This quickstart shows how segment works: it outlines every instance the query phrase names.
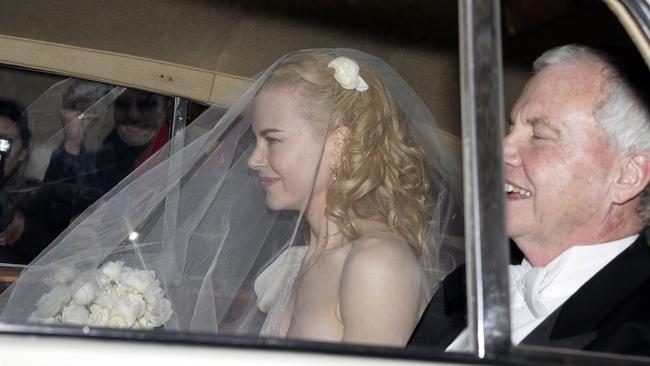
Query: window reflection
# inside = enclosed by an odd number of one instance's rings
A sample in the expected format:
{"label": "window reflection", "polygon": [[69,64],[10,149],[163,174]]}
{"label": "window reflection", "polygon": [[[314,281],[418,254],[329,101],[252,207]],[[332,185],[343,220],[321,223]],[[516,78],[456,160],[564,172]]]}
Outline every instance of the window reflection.
{"label": "window reflection", "polygon": [[[0,152],[0,159],[4,172],[3,189],[0,193],[0,242],[5,245],[0,248],[0,261],[7,263],[26,264],[33,259],[80,214],[169,141],[173,102],[171,98],[143,91],[122,88],[100,83],[75,79],[62,79],[48,85],[40,85],[32,80],[39,79],[29,72],[8,69],[4,71],[4,78],[18,84],[23,81],[25,89],[41,89],[40,94],[27,99],[24,92],[16,95],[16,99],[5,98],[0,105],[0,142],[10,147],[6,153]],[[26,100],[24,108],[18,98]]]}
{"label": "window reflection", "polygon": [[[127,89],[120,93],[107,86],[89,82],[79,81],[71,84],[63,95],[63,107],[61,115],[63,126],[63,140],[53,151],[43,179],[45,184],[50,185],[59,194],[69,194],[67,201],[73,202],[67,212],[58,212],[69,221],[78,215],[107,192],[167,142],[169,138],[170,122],[172,107],[171,99],[152,93]],[[96,134],[93,141],[86,141],[91,131],[89,130],[108,129],[107,135]],[[112,117],[113,126],[107,126]],[[112,96],[109,91],[114,92],[119,95]],[[93,148],[91,144],[99,145]]]}

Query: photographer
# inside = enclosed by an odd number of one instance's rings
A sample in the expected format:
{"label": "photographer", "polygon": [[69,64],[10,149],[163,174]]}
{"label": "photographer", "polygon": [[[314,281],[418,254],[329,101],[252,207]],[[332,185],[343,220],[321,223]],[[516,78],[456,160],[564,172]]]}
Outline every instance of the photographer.
{"label": "photographer", "polygon": [[16,102],[0,98],[0,261],[14,263],[27,263],[37,256],[56,236],[67,224],[58,219],[54,213],[65,210],[66,202],[57,202],[56,196],[47,192],[38,180],[34,179],[23,180],[22,171],[28,160],[31,146],[31,136],[24,107]]}
{"label": "photographer", "polygon": [[169,121],[172,108],[172,99],[148,92],[128,89],[119,95],[113,103],[113,118],[115,125],[96,151],[89,151],[85,145],[88,130],[100,121],[95,112],[88,110],[91,101],[98,101],[108,90],[104,84],[80,80],[72,84],[63,97],[62,105],[63,141],[53,152],[43,182],[50,184],[74,186],[76,194],[71,199],[74,207],[70,219],[79,214],[116,185],[168,141],[170,132]]}

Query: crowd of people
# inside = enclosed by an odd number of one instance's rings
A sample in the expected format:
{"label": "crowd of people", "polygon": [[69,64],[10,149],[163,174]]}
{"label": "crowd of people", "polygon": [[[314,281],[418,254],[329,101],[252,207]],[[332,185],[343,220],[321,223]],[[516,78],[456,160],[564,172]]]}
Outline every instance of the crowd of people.
{"label": "crowd of people", "polygon": [[[1,228],[0,241],[4,245],[0,251],[4,262],[26,264],[33,260],[79,215],[165,144],[169,138],[169,122],[171,111],[171,99],[157,94],[128,89],[112,100],[108,101],[113,110],[114,127],[103,140],[100,147],[92,151],[87,148],[86,140],[89,129],[98,129],[103,122],[93,106],[103,98],[108,99],[109,86],[93,82],[73,80],[61,87],[60,113],[51,118],[60,119],[63,138],[60,144],[52,153],[44,175],[41,179],[25,176],[24,169],[29,160],[32,147],[32,135],[29,125],[29,113],[38,114],[11,100],[0,101],[0,135],[11,141],[11,147],[7,155],[1,159],[4,173],[2,211],[14,218]],[[59,93],[57,88],[52,94]]]}

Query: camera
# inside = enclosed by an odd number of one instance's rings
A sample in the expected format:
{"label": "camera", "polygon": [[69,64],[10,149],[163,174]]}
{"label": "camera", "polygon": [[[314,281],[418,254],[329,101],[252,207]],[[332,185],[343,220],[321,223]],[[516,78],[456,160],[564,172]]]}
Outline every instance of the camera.
{"label": "camera", "polygon": [[5,230],[13,220],[15,212],[14,211],[14,207],[11,198],[4,188],[5,182],[5,162],[9,155],[13,142],[11,138],[0,136],[0,232]]}
{"label": "camera", "polygon": [[5,180],[4,178],[5,162],[9,155],[13,143],[13,139],[4,136],[0,136],[0,186],[4,186]]}

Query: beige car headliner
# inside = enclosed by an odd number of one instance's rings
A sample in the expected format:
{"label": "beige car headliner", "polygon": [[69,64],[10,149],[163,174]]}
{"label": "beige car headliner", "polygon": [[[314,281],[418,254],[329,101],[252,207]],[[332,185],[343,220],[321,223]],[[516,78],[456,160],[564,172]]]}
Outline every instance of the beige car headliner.
{"label": "beige car headliner", "polygon": [[[425,52],[421,50],[383,42],[343,29],[335,29],[294,19],[279,18],[263,13],[237,13],[237,8],[216,5],[211,1],[140,0],[92,1],[88,2],[36,0],[25,1],[7,0],[0,3],[3,20],[0,24],[0,63],[100,81],[182,97],[201,102],[226,106],[231,103],[233,87],[246,86],[257,71],[261,70],[286,51],[298,48],[339,46],[360,48],[392,62],[428,103],[442,124],[442,129],[458,134],[458,128],[444,123],[448,120],[458,120],[450,113],[448,104],[458,99],[456,67],[458,62],[456,51]],[[623,25],[646,61],[650,63],[650,43],[626,8],[615,0],[606,0],[607,4]],[[444,17],[453,13],[449,8],[453,2],[444,2],[439,12]],[[440,33],[442,38],[456,35]],[[428,80],[417,76],[431,75]],[[264,43],[273,38],[273,44]],[[437,107],[436,103],[447,104]]]}

